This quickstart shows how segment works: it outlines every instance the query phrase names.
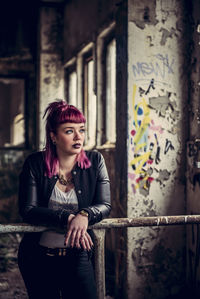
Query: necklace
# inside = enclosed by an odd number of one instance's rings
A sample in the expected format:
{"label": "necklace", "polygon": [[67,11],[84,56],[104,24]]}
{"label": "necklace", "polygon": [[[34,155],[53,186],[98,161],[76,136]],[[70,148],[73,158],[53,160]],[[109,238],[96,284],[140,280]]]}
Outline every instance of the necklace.
{"label": "necklace", "polygon": [[60,183],[61,184],[65,186],[67,186],[71,184],[72,184],[73,180],[73,179],[70,175],[66,180],[62,174],[59,174],[58,179]]}

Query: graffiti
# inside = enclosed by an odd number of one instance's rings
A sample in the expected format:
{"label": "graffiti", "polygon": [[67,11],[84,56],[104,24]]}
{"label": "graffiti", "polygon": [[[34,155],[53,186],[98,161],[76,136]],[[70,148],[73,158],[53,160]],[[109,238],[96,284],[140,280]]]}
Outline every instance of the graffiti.
{"label": "graffiti", "polygon": [[155,55],[156,62],[155,63],[151,62],[150,63],[146,62],[138,62],[132,66],[133,72],[134,77],[142,76],[143,77],[150,75],[152,75],[156,77],[162,77],[162,79],[165,79],[167,73],[168,74],[172,74],[174,73],[173,68],[174,63],[174,59],[173,59],[170,61],[169,62],[168,54],[164,55],[160,54],[156,54],[158,55]]}
{"label": "graffiti", "polygon": [[150,91],[151,87],[153,89],[155,89],[154,84],[154,79],[152,79],[149,85],[149,86],[146,91],[140,87],[139,86],[139,91],[140,97],[144,95],[143,94],[147,95]]}
{"label": "graffiti", "polygon": [[173,150],[174,150],[174,146],[173,146],[171,141],[167,139],[166,140],[165,149],[164,150],[164,154],[167,154],[170,149]]}
{"label": "graffiti", "polygon": [[157,136],[158,135],[154,134],[156,140],[157,146],[157,150],[155,159],[155,163],[158,164],[159,164],[160,160],[161,162],[160,157],[160,148]]}
{"label": "graffiti", "polygon": [[[151,184],[154,180],[159,181],[163,178],[163,180],[168,180],[171,174],[165,170],[159,171],[152,165],[158,165],[161,161],[161,156],[165,155],[171,150],[175,150],[171,140],[167,139],[165,141],[165,146],[162,148],[159,142],[160,140],[161,134],[163,134],[164,130],[161,125],[156,125],[155,120],[150,118],[150,113],[152,108],[148,103],[152,97],[146,98],[147,94],[151,93],[155,88],[154,83],[154,79],[152,79],[149,84],[147,89],[139,87],[134,84],[133,89],[132,101],[133,113],[133,119],[132,124],[133,126],[130,131],[130,136],[131,150],[133,153],[133,158],[130,163],[130,165],[133,171],[128,174],[129,179],[132,181],[131,185],[132,191],[135,195],[138,189],[141,194],[145,196],[148,195],[150,188]],[[164,103],[169,100],[169,96],[164,96]],[[161,96],[159,100],[161,103]],[[160,103],[161,109],[163,107]]]}
{"label": "graffiti", "polygon": [[[149,190],[150,183],[153,181],[153,177],[149,176],[148,169],[145,169],[146,165],[153,163],[152,152],[154,147],[154,143],[150,143],[149,149],[148,146],[148,129],[151,125],[150,110],[144,97],[141,97],[138,103],[136,105],[136,97],[137,87],[135,84],[133,87],[133,112],[134,118],[133,116],[134,122],[133,120],[134,129],[131,130],[131,136],[133,137],[134,145],[134,157],[131,163],[132,168],[134,171],[134,178],[136,183],[135,187],[132,183],[132,189],[135,193],[137,188],[141,187],[145,190]],[[141,89],[139,89],[140,97],[144,92],[141,93]],[[149,84],[151,85],[153,83],[153,82]]]}
{"label": "graffiti", "polygon": [[163,132],[163,129],[160,125],[158,126],[155,125],[154,120],[151,120],[151,126],[149,128],[154,131],[156,131],[160,134],[164,133]]}
{"label": "graffiti", "polygon": [[154,79],[152,79],[148,88],[146,92],[145,93],[146,96],[150,91],[151,87],[153,89],[155,89],[154,84]]}

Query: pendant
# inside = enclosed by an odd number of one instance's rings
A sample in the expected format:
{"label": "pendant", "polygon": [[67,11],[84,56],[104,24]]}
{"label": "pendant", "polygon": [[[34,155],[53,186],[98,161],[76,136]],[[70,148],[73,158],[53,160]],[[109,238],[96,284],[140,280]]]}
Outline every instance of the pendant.
{"label": "pendant", "polygon": [[72,182],[72,178],[71,177],[66,180],[63,176],[62,174],[61,177],[60,175],[58,179],[60,183],[61,184],[65,186],[70,185]]}

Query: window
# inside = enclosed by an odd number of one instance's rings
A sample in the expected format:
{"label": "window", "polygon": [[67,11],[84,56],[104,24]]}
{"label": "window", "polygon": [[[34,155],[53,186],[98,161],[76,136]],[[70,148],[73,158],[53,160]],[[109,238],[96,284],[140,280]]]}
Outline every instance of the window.
{"label": "window", "polygon": [[68,99],[69,103],[76,106],[77,92],[76,84],[77,80],[77,76],[75,71],[73,71],[73,72],[69,74],[69,88]]}
{"label": "window", "polygon": [[116,140],[116,51],[115,28],[115,23],[113,23],[98,35],[96,42],[96,45],[92,42],[87,45],[80,51],[69,61],[65,65],[66,98],[69,103],[78,107],[84,114],[86,118],[86,132],[85,147],[99,147],[114,148]]}
{"label": "window", "polygon": [[98,96],[97,107],[98,114],[97,123],[97,144],[98,148],[114,148],[116,140],[116,50],[115,27],[115,23],[113,23],[100,33],[97,39],[97,98]]}
{"label": "window", "polygon": [[94,63],[91,51],[90,53],[85,54],[83,61],[83,87],[84,91],[83,93],[84,95],[83,100],[84,114],[86,117],[87,121],[86,126],[87,124],[86,145],[89,146],[95,146],[96,142],[96,119],[97,115],[96,108],[96,96],[94,92]]}
{"label": "window", "polygon": [[24,108],[25,84],[24,79],[6,78],[0,78],[0,104],[1,102],[0,109],[0,147],[24,147],[25,143],[25,131]]}
{"label": "window", "polygon": [[96,126],[97,118],[97,104],[96,95],[94,89],[95,84],[94,79],[95,78],[94,73],[94,58],[93,60],[94,44],[89,42],[78,54],[65,64],[65,84],[66,88],[65,91],[67,102],[74,105],[83,112],[86,118],[86,129],[85,148],[90,148],[96,146],[96,136],[97,124]]}
{"label": "window", "polygon": [[115,39],[113,39],[107,44],[106,59],[106,142],[115,143],[116,139],[116,43]]}
{"label": "window", "polygon": [[66,83],[66,98],[68,103],[72,105],[77,106],[77,80],[76,65],[74,64],[69,67],[67,67],[65,71]]}

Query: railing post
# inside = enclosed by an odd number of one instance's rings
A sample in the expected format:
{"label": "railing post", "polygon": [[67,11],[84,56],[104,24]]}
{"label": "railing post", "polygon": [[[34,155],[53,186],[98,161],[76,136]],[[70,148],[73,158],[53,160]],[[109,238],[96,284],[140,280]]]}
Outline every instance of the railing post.
{"label": "railing post", "polygon": [[95,273],[97,289],[97,298],[100,299],[104,299],[105,297],[105,256],[104,252],[105,244],[105,234],[106,230],[104,229],[93,229],[94,234],[95,238]]}

